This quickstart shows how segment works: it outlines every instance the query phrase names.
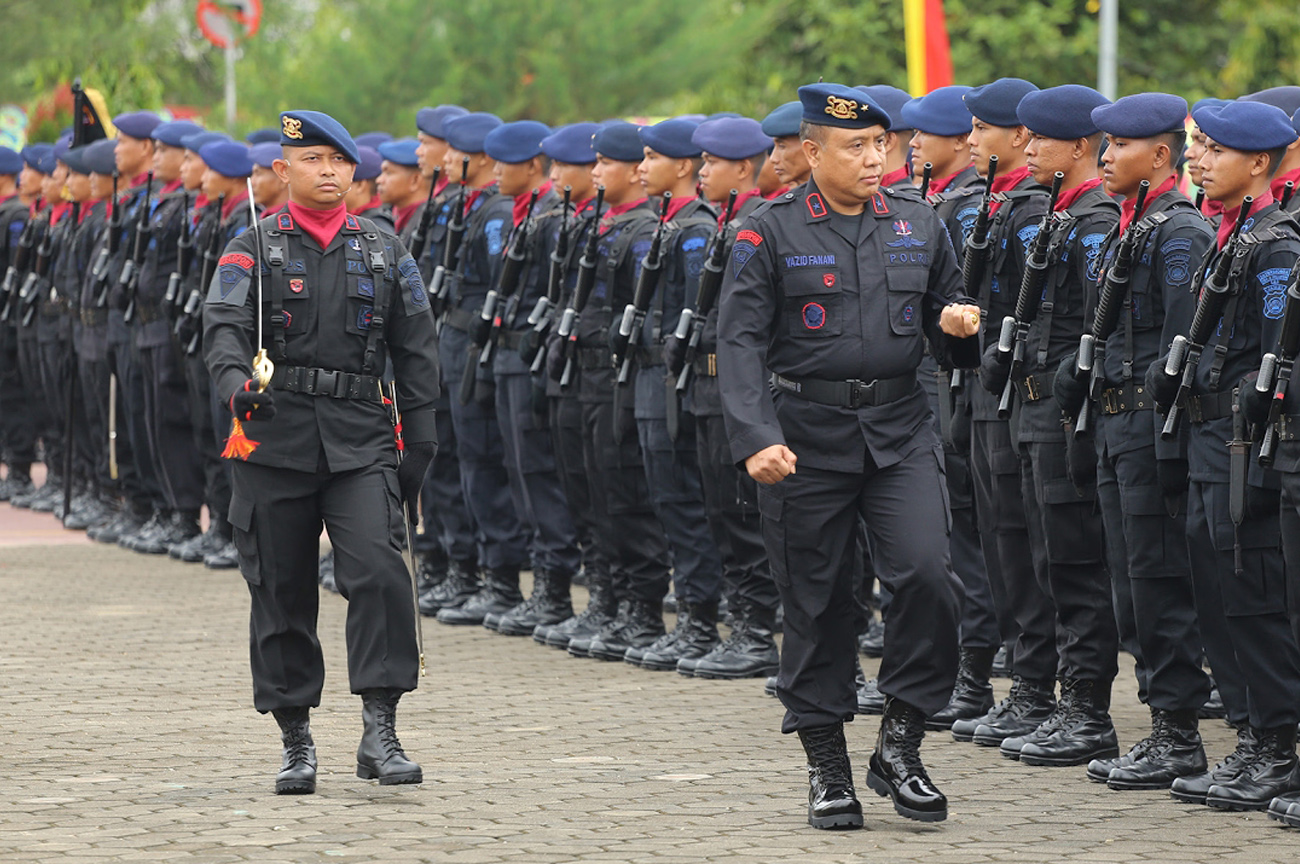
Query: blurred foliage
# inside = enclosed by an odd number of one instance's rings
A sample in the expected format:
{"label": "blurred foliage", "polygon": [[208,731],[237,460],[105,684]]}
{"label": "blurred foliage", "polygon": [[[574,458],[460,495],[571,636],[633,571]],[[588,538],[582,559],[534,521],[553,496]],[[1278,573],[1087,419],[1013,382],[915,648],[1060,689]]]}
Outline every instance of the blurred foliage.
{"label": "blurred foliage", "polygon": [[[263,0],[264,16],[258,35],[238,48],[239,132],[273,123],[278,111],[295,106],[328,110],[353,130],[413,131],[413,112],[422,105],[453,102],[513,119],[528,117],[554,123],[619,116],[736,110],[757,116],[794,97],[797,85],[820,78],[852,84],[906,84],[900,0],[336,0]],[[113,112],[141,107],[194,106],[216,127],[224,121],[222,52],[203,39],[194,20],[195,0],[7,0],[0,44],[0,102],[14,101],[28,108],[44,137],[68,121],[59,90],[75,76],[104,93]],[[1120,5],[1120,92],[1158,89],[1179,93],[1192,100],[1208,95],[1233,95],[1300,80],[1300,19],[1288,0],[1148,0]],[[1096,81],[1097,5],[1089,0],[945,0],[956,81],[975,85],[1008,74],[1044,85]]]}

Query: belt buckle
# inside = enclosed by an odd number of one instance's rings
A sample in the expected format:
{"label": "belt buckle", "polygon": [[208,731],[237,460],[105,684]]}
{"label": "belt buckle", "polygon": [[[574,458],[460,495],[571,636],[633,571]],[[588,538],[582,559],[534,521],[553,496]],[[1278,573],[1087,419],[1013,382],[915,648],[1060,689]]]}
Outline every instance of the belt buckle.
{"label": "belt buckle", "polygon": [[1032,375],[1024,377],[1023,384],[1026,400],[1032,402],[1040,399],[1037,377]]}
{"label": "belt buckle", "polygon": [[1198,424],[1203,422],[1202,406],[1200,397],[1189,396],[1185,407],[1189,421]]}
{"label": "belt buckle", "polygon": [[1101,405],[1104,414],[1111,415],[1118,413],[1119,409],[1115,389],[1107,389],[1102,392]]}
{"label": "belt buckle", "polygon": [[864,404],[869,393],[870,384],[856,379],[847,380],[849,399],[849,408],[856,410]]}
{"label": "belt buckle", "polygon": [[318,395],[327,395],[333,397],[337,397],[337,390],[339,382],[339,373],[334,370],[317,369],[314,378],[314,392]]}

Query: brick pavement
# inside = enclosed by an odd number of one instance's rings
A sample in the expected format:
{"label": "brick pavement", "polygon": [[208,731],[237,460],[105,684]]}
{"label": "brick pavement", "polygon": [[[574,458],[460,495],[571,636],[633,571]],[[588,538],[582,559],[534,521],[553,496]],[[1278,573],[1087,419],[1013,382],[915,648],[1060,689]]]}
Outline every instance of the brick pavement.
{"label": "brick pavement", "polygon": [[[928,827],[902,819],[862,783],[877,721],[866,717],[848,730],[866,812],[867,830],[848,833],[817,832],[804,824],[805,782],[797,739],[776,734],[781,710],[756,681],[708,682],[571,657],[527,640],[425,622],[429,675],[399,709],[401,739],[426,772],[423,786],[382,788],[352,776],[361,712],[344,679],[342,598],[322,597],[321,632],[330,674],[323,705],[312,717],[322,771],[315,797],[278,797],[270,793],[279,755],[275,723],[251,710],[246,651],[246,593],[238,575],[95,545],[0,547],[0,691],[0,862],[100,862],[537,862],[929,862],[1292,862],[1300,859],[1300,835],[1258,815],[1222,813],[1176,803],[1162,792],[1116,794],[1086,781],[1080,769],[1030,768],[935,733],[927,737],[924,753],[932,774],[951,799],[949,821]],[[1126,746],[1146,723],[1126,671],[1116,694],[1116,721]],[[1205,725],[1212,759],[1225,753],[1233,736],[1220,722]],[[13,511],[0,506],[0,528]]]}

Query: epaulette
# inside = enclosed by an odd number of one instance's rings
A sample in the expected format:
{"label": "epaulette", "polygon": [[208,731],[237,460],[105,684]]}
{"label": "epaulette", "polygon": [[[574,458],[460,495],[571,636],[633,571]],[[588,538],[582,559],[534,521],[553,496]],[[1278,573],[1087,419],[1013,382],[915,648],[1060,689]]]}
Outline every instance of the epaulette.
{"label": "epaulette", "polygon": [[924,199],[918,187],[908,185],[904,187],[883,187],[879,190],[887,195],[904,200],[909,200],[918,203],[923,203]]}

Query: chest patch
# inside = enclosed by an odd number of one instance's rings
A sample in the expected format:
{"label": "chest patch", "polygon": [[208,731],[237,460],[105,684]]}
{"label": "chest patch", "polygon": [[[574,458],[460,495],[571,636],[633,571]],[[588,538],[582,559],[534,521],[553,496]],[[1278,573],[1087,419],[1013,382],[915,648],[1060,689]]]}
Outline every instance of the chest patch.
{"label": "chest patch", "polygon": [[802,319],[805,327],[810,330],[817,330],[822,328],[826,322],[826,310],[821,304],[814,302],[810,302],[805,304],[802,310]]}
{"label": "chest patch", "polygon": [[888,247],[906,249],[921,247],[925,246],[925,239],[914,237],[912,225],[909,221],[900,219],[891,224],[898,238],[897,240],[885,243]]}
{"label": "chest patch", "polygon": [[304,280],[300,278],[293,278],[288,280],[288,284],[291,292],[295,294],[300,294],[304,289]]}
{"label": "chest patch", "polygon": [[1274,320],[1281,319],[1285,310],[1286,300],[1286,288],[1290,270],[1283,268],[1272,268],[1260,272],[1257,277],[1263,288],[1263,297],[1262,310],[1265,317]]}

